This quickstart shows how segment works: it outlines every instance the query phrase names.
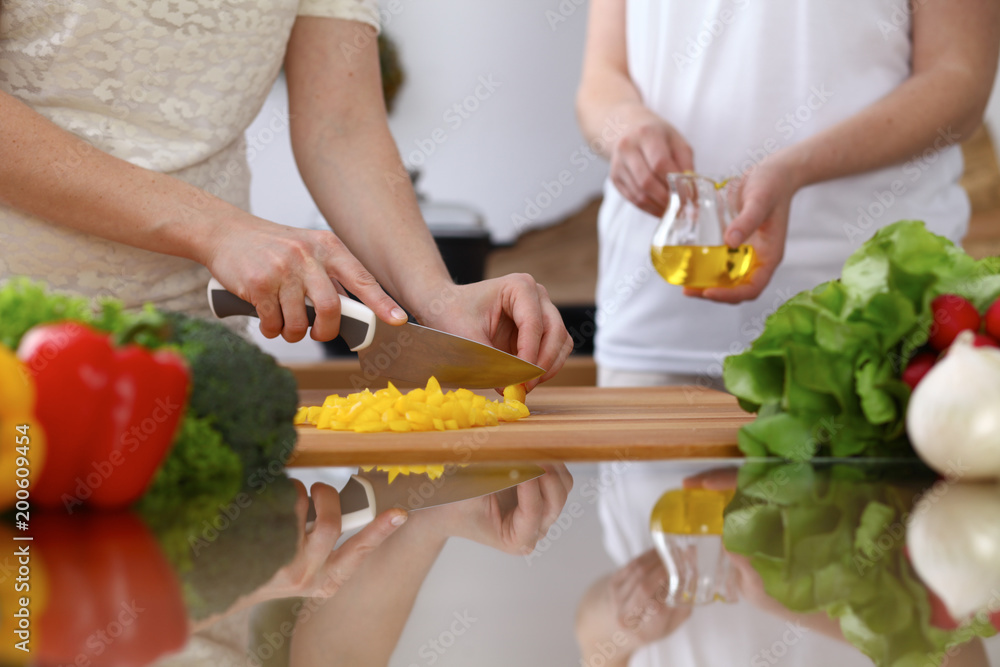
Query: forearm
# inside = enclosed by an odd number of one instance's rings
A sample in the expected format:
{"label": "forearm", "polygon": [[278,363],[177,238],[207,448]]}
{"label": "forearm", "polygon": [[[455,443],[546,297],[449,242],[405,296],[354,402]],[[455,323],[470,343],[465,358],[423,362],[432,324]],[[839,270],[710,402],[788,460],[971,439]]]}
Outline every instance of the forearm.
{"label": "forearm", "polygon": [[290,102],[292,143],[299,171],[325,219],[386,290],[420,318],[420,309],[453,283],[422,217],[416,198],[388,127],[380,82],[376,40],[347,58],[338,47],[354,38],[355,23],[330,19],[304,18],[295,23],[286,62]]}
{"label": "forearm", "polygon": [[187,258],[205,264],[206,250],[216,244],[218,228],[203,224],[205,216],[223,216],[238,209],[196,188],[170,176],[141,168],[107,154],[55,125],[12,96],[0,92],[0,163],[0,202],[57,224],[139,248]]}
{"label": "forearm", "polygon": [[578,646],[581,654],[582,664],[587,666],[601,664],[607,667],[626,667],[637,646],[632,638],[626,635],[624,629],[620,627],[618,619],[614,612],[615,608],[610,599],[610,574],[597,580],[589,587],[581,601],[577,616],[575,632]]}
{"label": "forearm", "polygon": [[784,157],[790,161],[802,186],[865,172],[904,162],[929,149],[944,149],[967,139],[979,126],[993,85],[1000,45],[1000,6],[993,0],[922,0],[913,11],[912,38],[912,75],[888,95],[841,123],[789,149]]}
{"label": "forearm", "polygon": [[984,102],[982,85],[974,80],[943,69],[913,76],[886,97],[844,121],[777,154],[780,158],[790,162],[799,180],[800,187],[879,169],[909,160],[929,149],[941,150],[955,145],[968,138],[980,124]]}
{"label": "forearm", "polygon": [[644,106],[639,92],[630,77],[627,59],[626,37],[625,0],[594,0],[590,3],[586,43],[581,79],[576,102],[578,120],[584,136],[607,158],[611,158],[614,143],[608,140],[608,129],[614,127],[627,127],[646,114],[652,113]]}
{"label": "forearm", "polygon": [[578,122],[585,138],[606,158],[610,158],[615,144],[608,141],[608,128],[627,127],[633,123],[632,118],[635,114],[649,114],[634,83],[623,72],[601,63],[586,65],[576,99],[576,107]]}
{"label": "forearm", "polygon": [[343,132],[331,126],[336,122],[328,117],[325,127],[314,127],[296,142],[297,161],[304,179],[318,207],[333,229],[390,294],[397,298],[406,309],[422,320],[422,309],[452,284],[435,242],[422,217],[411,185],[399,158],[394,141],[383,123],[364,121]]}
{"label": "forearm", "polygon": [[423,582],[445,543],[445,539],[431,537],[411,519],[369,555],[361,569],[328,600],[304,600],[292,645],[292,663],[298,667],[346,665],[386,665],[391,657]]}

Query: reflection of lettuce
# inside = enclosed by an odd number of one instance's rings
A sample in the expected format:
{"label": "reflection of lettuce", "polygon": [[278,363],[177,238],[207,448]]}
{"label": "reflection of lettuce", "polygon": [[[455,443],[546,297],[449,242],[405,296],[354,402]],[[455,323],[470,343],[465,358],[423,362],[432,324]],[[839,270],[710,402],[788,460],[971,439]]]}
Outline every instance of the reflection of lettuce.
{"label": "reflection of lettuce", "polygon": [[928,337],[930,300],[942,293],[958,293],[970,298],[982,311],[1000,291],[1000,260],[994,258],[977,262],[947,240],[928,232],[920,222],[899,222],[880,231],[848,259],[840,278],[794,296],[768,319],[764,331],[746,352],[726,359],[724,374],[726,386],[746,410],[759,413],[756,420],[740,429],[739,448],[751,457],[772,454],[795,460],[807,460],[815,455],[842,456],[891,456],[911,454],[905,435],[905,411],[910,391],[900,379],[901,369]]}
{"label": "reflection of lettuce", "polygon": [[803,614],[821,611],[838,620],[845,637],[881,667],[921,667],[934,663],[929,657],[975,634],[989,637],[994,631],[987,623],[976,623],[962,635],[932,627],[927,589],[917,578],[905,554],[905,520],[916,497],[934,481],[916,465],[891,467],[834,465],[817,469],[807,464],[749,463],[740,470],[737,492],[726,511],[723,536],[726,550],[748,557],[761,578],[766,593],[792,611]]}
{"label": "reflection of lettuce", "polygon": [[292,560],[297,549],[298,521],[295,512],[297,493],[291,481],[283,474],[266,486],[245,489],[232,497],[209,495],[186,499],[185,503],[171,507],[141,508],[143,516],[156,534],[183,584],[186,602],[191,617],[197,620],[225,611],[240,597],[250,593],[270,580],[278,570]]}

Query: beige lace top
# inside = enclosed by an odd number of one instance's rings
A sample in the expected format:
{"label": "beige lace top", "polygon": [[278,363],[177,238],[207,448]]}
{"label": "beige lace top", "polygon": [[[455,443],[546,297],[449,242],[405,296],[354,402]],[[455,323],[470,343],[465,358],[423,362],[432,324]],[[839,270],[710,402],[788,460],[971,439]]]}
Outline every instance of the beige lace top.
{"label": "beige lace top", "polygon": [[[15,96],[48,119],[104,151],[142,167],[174,175],[243,208],[248,208],[249,171],[244,132],[260,109],[279,72],[292,26],[297,15],[336,17],[378,26],[377,0],[4,0],[0,18],[0,89]],[[207,271],[191,261],[129,247],[52,224],[0,205],[0,282],[18,274],[45,280],[51,287],[88,296],[111,294],[136,307],[146,300],[165,308],[204,314]],[[64,169],[79,168],[82,155],[65,155]],[[277,115],[271,122],[276,129],[288,120]],[[1,160],[16,160],[18,155],[0,155]]]}

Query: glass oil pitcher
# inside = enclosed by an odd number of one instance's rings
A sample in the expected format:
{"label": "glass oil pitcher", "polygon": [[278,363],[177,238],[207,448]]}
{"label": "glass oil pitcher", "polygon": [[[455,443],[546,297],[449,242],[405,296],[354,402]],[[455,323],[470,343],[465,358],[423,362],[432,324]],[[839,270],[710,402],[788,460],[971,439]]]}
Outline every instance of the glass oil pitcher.
{"label": "glass oil pitcher", "polygon": [[650,526],[652,540],[669,576],[664,602],[671,607],[706,604],[718,601],[731,603],[738,599],[738,573],[731,563],[722,541],[724,508],[730,503],[734,495],[734,490],[716,490],[701,488],[681,488],[668,491],[661,496],[651,514]]}
{"label": "glass oil pitcher", "polygon": [[730,287],[743,283],[754,267],[754,251],[751,245],[742,245],[735,249],[728,248],[723,241],[724,232],[737,213],[740,179],[736,178],[717,180],[689,172],[668,174],[667,178],[671,193],[670,203],[653,237],[651,245],[651,255],[653,266],[668,283],[693,288]]}

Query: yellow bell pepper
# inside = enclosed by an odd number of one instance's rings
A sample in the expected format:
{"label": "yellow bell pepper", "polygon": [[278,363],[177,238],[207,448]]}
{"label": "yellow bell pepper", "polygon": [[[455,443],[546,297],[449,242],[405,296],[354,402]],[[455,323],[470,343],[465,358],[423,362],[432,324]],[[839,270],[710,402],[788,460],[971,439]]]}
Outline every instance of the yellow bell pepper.
{"label": "yellow bell pepper", "polygon": [[23,501],[30,503],[30,485],[40,476],[45,454],[45,434],[35,415],[36,393],[34,383],[28,371],[8,348],[0,346],[0,512],[15,506],[19,491]]}
{"label": "yellow bell pepper", "polygon": [[321,429],[361,432],[401,432],[454,430],[482,426],[494,426],[503,421],[513,421],[529,416],[530,412],[523,402],[525,397],[524,384],[505,388],[503,401],[489,400],[466,389],[444,392],[436,379],[431,377],[424,388],[414,389],[404,394],[392,384],[373,393],[367,389],[344,397],[335,394],[327,397],[322,406],[301,407],[295,417],[295,424],[312,424]]}

